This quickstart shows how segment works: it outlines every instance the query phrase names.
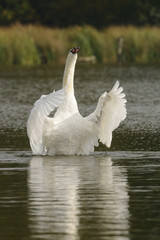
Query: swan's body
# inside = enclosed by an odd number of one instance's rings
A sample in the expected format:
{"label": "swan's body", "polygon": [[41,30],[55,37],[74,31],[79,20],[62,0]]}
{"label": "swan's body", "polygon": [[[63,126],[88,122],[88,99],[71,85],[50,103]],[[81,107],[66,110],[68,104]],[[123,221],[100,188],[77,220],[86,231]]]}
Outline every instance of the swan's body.
{"label": "swan's body", "polygon": [[[35,103],[28,120],[27,127],[27,131],[33,154],[38,155],[55,155],[60,154],[69,155],[78,154],[87,155],[94,151],[94,146],[98,146],[98,139],[109,148],[112,140],[112,131],[118,127],[121,121],[126,118],[126,109],[125,105],[126,101],[124,93],[122,93],[123,89],[121,86],[120,89],[118,80],[109,93],[105,92],[100,97],[95,111],[87,117],[82,117],[79,112],[76,100],[74,94],[74,88],[73,83],[75,66],[79,49],[80,48],[73,48],[69,53],[67,59],[64,73],[62,89],[58,91],[54,91],[50,94],[42,97]],[[49,114],[57,108],[53,118],[49,117]]]}

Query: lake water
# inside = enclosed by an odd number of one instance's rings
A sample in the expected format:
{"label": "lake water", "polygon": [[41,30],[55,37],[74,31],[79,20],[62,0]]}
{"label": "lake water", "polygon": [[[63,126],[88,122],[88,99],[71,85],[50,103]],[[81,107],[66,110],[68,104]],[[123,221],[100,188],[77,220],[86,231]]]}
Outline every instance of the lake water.
{"label": "lake water", "polygon": [[26,133],[26,122],[33,104],[41,95],[50,93],[54,89],[61,89],[63,71],[63,67],[48,67],[44,66],[32,68],[6,68],[0,70],[0,240],[28,240],[32,239],[53,240],[88,240],[92,239],[99,240],[160,240],[160,234],[160,69],[156,67],[119,67],[99,65],[83,65],[78,63],[75,76],[75,92],[81,113],[85,116],[92,112],[96,105],[98,97],[106,90],[110,90],[117,79],[121,82],[128,101],[127,105],[128,117],[113,134],[112,148],[108,149],[101,145],[92,156],[72,156],[36,157],[32,155]]}

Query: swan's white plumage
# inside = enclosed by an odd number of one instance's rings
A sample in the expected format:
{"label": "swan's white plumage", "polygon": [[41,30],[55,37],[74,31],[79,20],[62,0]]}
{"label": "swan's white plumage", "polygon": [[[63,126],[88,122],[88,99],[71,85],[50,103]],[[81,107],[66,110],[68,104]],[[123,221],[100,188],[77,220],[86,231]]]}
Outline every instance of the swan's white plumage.
{"label": "swan's white plumage", "polygon": [[106,92],[106,97],[107,99],[104,104],[101,117],[99,124],[99,137],[100,141],[108,147],[112,146],[111,145],[112,137],[112,132],[119,126],[120,122],[124,120],[126,117],[126,109],[125,105],[126,101],[124,98],[126,96],[122,93],[121,93],[123,90],[122,86],[121,88],[118,88],[119,84],[118,80],[115,85],[111,91],[107,94]]}
{"label": "swan's white plumage", "polygon": [[100,98],[99,99],[96,110],[90,115],[86,118],[89,120],[95,122],[97,122],[98,130],[98,139],[104,144],[108,147],[112,146],[111,145],[112,137],[112,133],[119,125],[121,121],[123,121],[126,117],[126,108],[125,104],[126,102],[125,95],[126,94],[122,93],[123,89],[122,87],[119,87],[119,81],[116,81],[115,85],[114,86],[109,93],[106,92],[102,94]]}
{"label": "swan's white plumage", "polygon": [[[53,155],[60,154],[71,155],[76,154],[87,155],[94,151],[94,146],[98,146],[98,139],[109,148],[112,140],[112,132],[119,126],[120,122],[124,120],[126,116],[126,109],[125,105],[126,101],[124,92],[122,94],[123,88],[119,86],[119,82],[117,81],[111,91],[103,93],[100,97],[96,108],[94,112],[85,118],[80,115],[74,93],[74,88],[73,84],[75,65],[76,64],[78,48],[74,48],[68,55],[65,68],[63,80],[62,90],[52,92],[51,94],[41,97],[34,105],[27,123],[27,131],[33,154],[40,155]],[[58,108],[53,118],[49,117],[49,114],[56,108]]]}
{"label": "swan's white plumage", "polygon": [[27,133],[30,140],[30,144],[33,152],[33,154],[43,154],[45,150],[45,145],[43,139],[43,128],[45,120],[45,117],[49,115],[55,108],[59,107],[62,102],[64,99],[65,93],[64,89],[57,91],[53,91],[53,92],[47,95],[42,95],[40,99],[35,102],[34,107],[31,112],[27,123]]}
{"label": "swan's white plumage", "polygon": [[98,140],[96,136],[96,130],[93,131],[93,127],[91,123],[84,118],[77,112],[69,117],[65,120],[61,122],[57,122],[56,119],[48,119],[45,123],[44,139],[46,146],[48,156],[49,155],[65,154],[70,155],[76,154],[80,155],[88,155],[89,153],[94,151],[94,145],[98,146]]}

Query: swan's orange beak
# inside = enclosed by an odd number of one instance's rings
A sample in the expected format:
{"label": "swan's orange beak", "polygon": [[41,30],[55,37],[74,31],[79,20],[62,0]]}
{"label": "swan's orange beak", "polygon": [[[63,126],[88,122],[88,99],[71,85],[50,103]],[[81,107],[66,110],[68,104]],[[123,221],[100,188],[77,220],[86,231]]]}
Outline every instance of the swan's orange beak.
{"label": "swan's orange beak", "polygon": [[70,52],[72,52],[72,54],[78,53],[80,49],[80,47],[75,47],[71,49]]}

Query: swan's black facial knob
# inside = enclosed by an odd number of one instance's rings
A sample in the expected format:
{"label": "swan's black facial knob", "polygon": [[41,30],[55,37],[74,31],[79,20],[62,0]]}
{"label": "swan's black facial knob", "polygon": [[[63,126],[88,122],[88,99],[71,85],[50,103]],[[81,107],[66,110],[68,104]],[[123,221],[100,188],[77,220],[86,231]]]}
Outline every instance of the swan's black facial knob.
{"label": "swan's black facial knob", "polygon": [[79,52],[80,48],[81,47],[75,47],[73,48],[69,51],[73,54],[75,54]]}

